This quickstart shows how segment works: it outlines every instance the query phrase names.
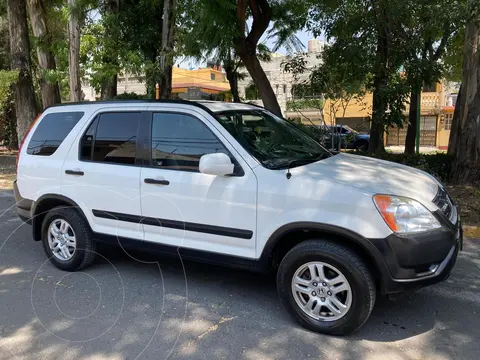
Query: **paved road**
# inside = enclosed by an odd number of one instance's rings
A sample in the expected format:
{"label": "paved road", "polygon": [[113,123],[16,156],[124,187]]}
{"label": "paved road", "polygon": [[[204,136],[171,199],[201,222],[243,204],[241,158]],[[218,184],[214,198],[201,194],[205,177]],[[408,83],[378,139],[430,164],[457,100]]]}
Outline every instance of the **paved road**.
{"label": "paved road", "polygon": [[18,220],[13,209],[6,210],[15,203],[10,191],[0,192],[0,272],[0,359],[80,359],[84,360],[151,359],[301,359],[309,358],[338,359],[478,359],[480,348],[480,242],[468,241],[451,278],[445,283],[410,294],[394,302],[380,298],[368,323],[353,336],[342,338],[328,337],[306,331],[293,322],[280,306],[272,279],[240,271],[192,263],[182,264],[180,260],[148,257],[112,249],[101,250],[104,257],[83,272],[71,274],[59,271],[47,262],[40,244],[32,242],[29,227]]}

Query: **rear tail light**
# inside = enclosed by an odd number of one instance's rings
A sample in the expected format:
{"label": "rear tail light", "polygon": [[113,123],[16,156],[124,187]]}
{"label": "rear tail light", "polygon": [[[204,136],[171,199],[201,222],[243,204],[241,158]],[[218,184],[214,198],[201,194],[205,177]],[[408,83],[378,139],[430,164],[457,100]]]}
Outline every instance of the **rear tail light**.
{"label": "rear tail light", "polygon": [[16,173],[18,173],[18,165],[20,157],[20,154],[25,141],[29,134],[31,130],[42,114],[41,112],[34,120],[29,127],[29,128],[21,142],[20,142],[16,159]]}

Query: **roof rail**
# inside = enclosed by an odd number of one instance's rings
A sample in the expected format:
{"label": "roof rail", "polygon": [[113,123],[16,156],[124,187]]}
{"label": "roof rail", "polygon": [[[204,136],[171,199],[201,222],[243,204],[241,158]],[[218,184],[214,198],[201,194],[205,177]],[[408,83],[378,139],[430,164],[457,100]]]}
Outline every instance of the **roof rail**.
{"label": "roof rail", "polygon": [[169,100],[171,99],[163,100],[147,100],[149,99],[141,100],[124,100],[120,99],[118,100],[109,100],[91,101],[71,102],[55,104],[47,107],[44,111],[50,108],[63,107],[61,106],[84,105],[107,104],[120,104],[118,103],[127,104],[143,104],[141,103],[150,104],[164,103],[177,104],[182,104],[195,106],[202,109],[206,111],[212,115],[214,114],[209,108],[205,106],[200,102],[185,100]]}

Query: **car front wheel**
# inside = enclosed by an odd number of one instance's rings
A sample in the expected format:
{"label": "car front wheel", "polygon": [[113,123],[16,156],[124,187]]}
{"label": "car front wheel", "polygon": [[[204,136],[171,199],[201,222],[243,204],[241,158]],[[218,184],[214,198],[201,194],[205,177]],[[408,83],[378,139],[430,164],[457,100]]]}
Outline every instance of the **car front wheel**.
{"label": "car front wheel", "polygon": [[374,305],[376,293],[374,282],[368,269],[360,257],[353,251],[336,243],[325,240],[309,240],[299,244],[289,251],[280,264],[277,276],[277,286],[280,298],[285,307],[303,326],[314,331],[326,334],[339,335],[346,335],[361,327],[369,317]]}

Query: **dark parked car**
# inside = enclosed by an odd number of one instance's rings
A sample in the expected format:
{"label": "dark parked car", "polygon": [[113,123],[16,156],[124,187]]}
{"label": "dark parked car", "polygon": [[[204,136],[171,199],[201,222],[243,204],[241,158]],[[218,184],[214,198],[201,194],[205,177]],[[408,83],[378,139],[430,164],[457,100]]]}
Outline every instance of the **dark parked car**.
{"label": "dark parked car", "polygon": [[[341,148],[348,149],[357,149],[361,151],[367,151],[369,146],[369,142],[370,138],[369,134],[364,134],[360,133],[346,125],[338,125],[334,126],[327,126],[326,132],[324,136],[325,146],[328,148],[334,148],[338,149],[340,141],[341,139]],[[333,139],[333,147],[332,144],[332,137]]]}

